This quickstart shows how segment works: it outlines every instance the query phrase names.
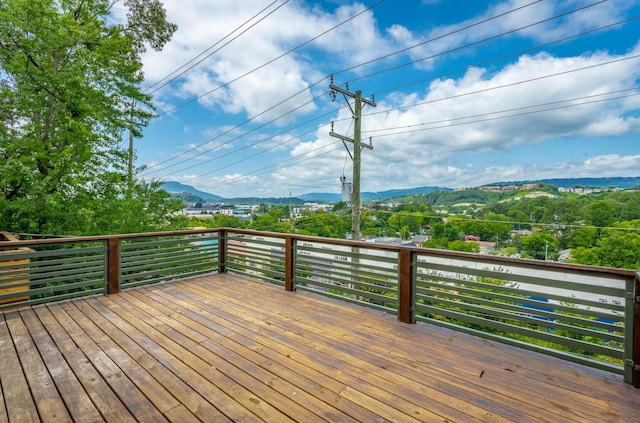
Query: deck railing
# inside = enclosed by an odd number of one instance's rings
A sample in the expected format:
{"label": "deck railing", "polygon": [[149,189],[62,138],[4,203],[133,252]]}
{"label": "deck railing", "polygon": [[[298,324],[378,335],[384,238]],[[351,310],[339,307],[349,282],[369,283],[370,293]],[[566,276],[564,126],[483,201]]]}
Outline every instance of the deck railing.
{"label": "deck railing", "polygon": [[405,323],[426,322],[489,338],[624,375],[626,381],[640,387],[640,276],[634,271],[397,246],[285,234],[221,228],[217,229],[106,236],[13,241],[0,243],[0,310],[89,295],[116,293],[122,289],[196,275],[224,272],[246,275],[283,286],[287,290],[306,291],[370,307],[392,314]]}

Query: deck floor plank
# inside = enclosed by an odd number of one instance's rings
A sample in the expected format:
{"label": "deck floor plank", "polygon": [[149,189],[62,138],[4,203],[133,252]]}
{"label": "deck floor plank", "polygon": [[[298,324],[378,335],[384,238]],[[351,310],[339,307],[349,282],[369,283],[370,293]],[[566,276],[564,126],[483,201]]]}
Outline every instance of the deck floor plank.
{"label": "deck floor plank", "polygon": [[[389,392],[387,382],[373,383],[362,383],[362,379],[358,377],[358,369],[332,357],[327,358],[327,354],[291,340],[286,337],[284,333],[275,333],[270,331],[271,319],[250,319],[251,312],[236,312],[232,307],[225,310],[224,301],[219,306],[209,307],[208,311],[205,303],[203,309],[198,310],[198,314],[204,314],[206,319],[221,324],[226,324],[230,329],[225,335],[231,337],[236,330],[247,331],[246,336],[253,342],[258,343],[261,354],[264,348],[269,348],[320,373],[336,379],[342,385],[339,391],[340,395],[345,397],[362,406],[366,405],[369,410],[393,421],[411,421],[419,416],[423,419],[443,421],[447,419],[424,407],[431,401],[424,397],[420,397],[418,403],[412,402],[405,397],[409,396],[415,398],[417,394],[409,390],[399,389],[394,393]],[[171,293],[176,298],[182,298],[181,303],[187,307],[191,304],[198,304],[198,295],[188,295],[184,289],[177,293]],[[468,415],[460,414],[459,418],[469,419]],[[376,376],[368,374],[369,378]]]}
{"label": "deck floor plank", "polygon": [[205,360],[200,354],[204,353],[204,348],[197,354],[185,347],[184,340],[175,333],[168,336],[162,332],[161,328],[155,327],[147,322],[150,316],[136,315],[135,310],[129,310],[108,298],[104,297],[99,299],[95,304],[131,323],[134,328],[144,333],[161,348],[189,367],[236,401],[240,406],[250,411],[258,417],[266,421],[281,421],[285,423],[294,422],[288,416],[269,403],[261,399],[251,391],[252,384],[243,384],[224,373],[223,369],[218,367],[224,364],[214,357],[206,357],[210,360]]}
{"label": "deck floor plank", "polygon": [[[375,331],[360,332],[352,326],[345,330],[341,320],[337,320],[333,314],[326,313],[326,306],[314,310],[312,306],[318,302],[305,299],[306,317],[312,319],[289,319],[284,322],[293,322],[296,326],[288,325],[282,328],[288,331],[295,331],[299,328],[311,333],[313,339],[324,336],[323,345],[332,345],[344,354],[351,354],[361,357],[370,357],[372,366],[376,366],[379,359],[384,361],[386,370],[403,373],[406,363],[415,363],[419,357],[428,356],[437,357],[437,371],[428,373],[426,366],[418,366],[405,376],[413,379],[417,382],[425,380],[438,380],[439,376],[447,379],[440,379],[440,386],[451,387],[457,383],[457,387],[460,391],[449,389],[444,392],[444,401],[453,406],[451,397],[473,398],[480,401],[490,378],[493,389],[488,395],[492,398],[510,397],[519,402],[520,411],[527,409],[522,404],[530,404],[529,411],[533,411],[535,419],[539,419],[547,414],[550,421],[582,421],[586,418],[600,418],[605,419],[609,417],[607,401],[589,396],[579,392],[562,390],[558,395],[549,397],[549,386],[527,386],[525,377],[516,385],[511,379],[508,384],[503,383],[505,370],[503,362],[491,362],[491,351],[476,350],[475,355],[461,362],[456,350],[454,354],[452,349],[429,352],[429,340],[421,335],[425,332],[413,334],[412,339],[400,338],[394,334],[377,335]],[[267,308],[254,288],[250,299],[242,287],[229,292],[234,298],[225,297],[224,301],[229,302],[235,301],[236,306],[249,301],[251,311],[260,316],[277,316],[288,315],[287,308],[274,305]],[[402,344],[405,352],[412,344],[416,345],[412,355],[396,359],[391,352],[395,345]],[[565,403],[570,403],[576,406],[575,412],[567,416]],[[325,324],[321,327],[308,325],[307,321],[321,321]],[[189,289],[206,289],[200,284],[190,285]],[[481,402],[478,407],[492,409],[485,402]],[[348,346],[340,344],[348,336]],[[443,373],[443,368],[455,369],[448,373]],[[480,419],[482,415],[472,414],[475,419]],[[540,402],[545,404],[544,410],[540,410]],[[494,409],[496,413],[504,412],[504,409]],[[518,375],[511,375],[510,379],[518,378]],[[519,416],[517,421],[522,421],[523,416]],[[333,333],[327,329],[334,327]],[[484,357],[480,363],[478,356]],[[517,417],[510,413],[509,418]],[[469,390],[465,396],[463,390]],[[419,337],[419,344],[414,343]],[[334,351],[332,355],[339,354]]]}
{"label": "deck floor plank", "polygon": [[[237,307],[232,307],[227,311],[233,316],[229,319],[243,319],[246,323],[241,327],[252,328],[258,335],[262,332],[281,338],[280,342],[286,346],[293,346],[315,360],[316,364],[322,363],[326,374],[338,373],[349,378],[347,384],[353,388],[359,387],[367,393],[371,385],[387,388],[398,393],[391,395],[383,390],[371,392],[378,400],[390,407],[399,406],[405,413],[413,408],[410,415],[436,418],[435,414],[450,420],[461,420],[473,418],[477,421],[500,421],[500,418],[468,403],[410,380],[406,375],[390,372],[376,364],[372,365],[360,358],[368,354],[356,350],[354,345],[335,343],[336,339],[343,338],[343,320],[336,327],[323,320],[321,330],[316,332],[316,327],[297,327],[287,324],[288,320],[279,322],[279,312],[262,309],[258,305],[258,309],[240,313],[236,312]],[[195,284],[181,292],[188,303],[197,303],[202,293]],[[208,301],[210,305],[216,303],[215,309],[220,309],[224,304],[239,305],[229,296]],[[270,304],[269,298],[257,296],[258,303]],[[367,338],[364,345],[371,346],[371,340]],[[371,406],[379,411],[381,405]],[[277,309],[278,305],[272,303],[271,308]],[[522,415],[513,421],[522,421]],[[401,388],[409,388],[403,394]]]}
{"label": "deck floor plank", "polygon": [[[221,347],[238,352],[242,359],[266,369],[276,375],[296,386],[303,392],[307,392],[358,421],[376,421],[376,414],[340,396],[339,392],[346,389],[345,385],[293,360],[289,357],[267,348],[259,347],[251,338],[242,336],[240,328],[236,331],[231,331],[225,327],[217,324],[213,324],[211,319],[202,313],[192,311],[192,306],[188,305],[181,309],[181,314],[188,318],[193,327],[197,327],[210,337],[202,345],[217,352]],[[167,313],[180,307],[179,302],[173,297],[166,298],[157,291],[150,295],[158,305],[163,304]],[[343,421],[337,419],[333,421]]]}
{"label": "deck floor plank", "polygon": [[[248,422],[261,421],[257,416],[238,403],[233,396],[221,389],[207,378],[208,375],[201,375],[179,356],[175,356],[152,339],[148,334],[141,331],[100,302],[99,298],[84,302],[83,306],[93,308],[106,319],[110,321],[142,347],[147,353],[155,357],[161,363],[181,378],[210,401],[226,416],[233,421],[244,421]],[[214,373],[215,369],[210,369],[210,373]],[[237,389],[243,389],[239,385]]]}
{"label": "deck floor plank", "polygon": [[[231,422],[227,417],[214,407],[185,381],[171,371],[112,323],[83,302],[63,303],[64,310],[73,318],[77,320],[87,319],[103,330],[115,344],[107,343],[102,343],[100,347],[111,352],[116,348],[120,348],[153,376],[167,390],[173,394],[178,401],[203,422]],[[167,413],[171,415],[171,409]]]}
{"label": "deck floor plank", "polygon": [[634,421],[640,413],[640,391],[623,382],[620,376],[426,324],[406,325],[387,314],[305,292],[290,293],[277,286],[229,274],[196,277],[128,290],[118,294],[67,301],[0,314],[0,422],[74,421],[265,422],[365,421],[380,422],[625,422]]}
{"label": "deck floor plank", "polygon": [[103,421],[118,418],[125,422],[134,420],[122,403],[87,357],[78,347],[65,330],[48,311],[46,307],[41,306],[31,309],[25,309],[20,312],[34,339],[38,339],[38,345],[54,377],[57,386],[73,419],[77,421]]}
{"label": "deck floor plank", "polygon": [[15,348],[14,342],[21,342],[13,339],[5,319],[9,320],[16,317],[15,311],[3,317],[0,321],[0,382],[2,387],[4,403],[7,417],[10,422],[39,422],[39,417],[38,412],[33,398],[31,394],[27,380],[23,372],[18,354]]}
{"label": "deck floor plank", "polygon": [[39,413],[40,418],[44,420],[54,419],[61,422],[71,422],[72,420],[62,399],[52,379],[24,322],[16,312],[7,316],[6,322],[12,335],[17,354],[20,358],[23,370],[31,390],[34,401]]}
{"label": "deck floor plank", "polygon": [[[250,375],[263,385],[278,392],[287,401],[281,401],[282,406],[278,408],[287,410],[287,414],[292,412],[291,406],[285,403],[292,400],[317,416],[305,416],[304,421],[311,421],[320,419],[320,421],[339,421],[344,422],[357,421],[333,408],[330,403],[324,402],[312,396],[296,394],[300,388],[260,366],[246,359],[246,349],[237,344],[235,348],[229,349],[216,343],[206,342],[216,334],[211,332],[205,327],[179,313],[175,313],[175,304],[170,308],[162,306],[156,301],[148,305],[149,297],[133,291],[122,297],[133,306],[145,311],[149,315],[162,322],[185,337],[183,345],[198,343],[198,345],[192,345],[191,350],[203,348],[207,350],[200,356],[204,358],[213,353],[217,363],[221,361],[230,364],[225,367],[228,375],[238,381],[244,380],[251,386],[256,386],[245,375]],[[295,419],[301,419],[303,416],[291,415]],[[245,374],[239,374],[236,369],[242,369]]]}
{"label": "deck floor plank", "polygon": [[[306,338],[298,341],[304,345],[321,338],[325,338],[318,344],[322,354],[333,359],[340,357],[347,360],[351,357],[363,357],[369,360],[352,359],[358,364],[350,363],[361,374],[374,373],[382,378],[381,385],[393,382],[397,385],[410,386],[413,391],[422,393],[428,400],[422,399],[423,403],[438,397],[440,404],[429,403],[431,410],[436,410],[445,415],[452,408],[463,410],[468,414],[467,418],[472,418],[476,421],[492,421],[502,417],[516,421],[539,421],[547,415],[549,421],[581,421],[577,418],[563,416],[565,410],[560,410],[555,414],[548,413],[547,407],[541,410],[539,406],[529,407],[529,411],[533,415],[527,415],[520,412],[524,408],[520,398],[511,404],[518,404],[520,411],[504,406],[492,407],[497,395],[491,392],[483,394],[493,401],[489,402],[482,398],[482,390],[477,389],[471,393],[467,391],[473,385],[467,380],[461,379],[453,372],[438,381],[438,374],[420,374],[420,367],[409,368],[393,365],[394,357],[389,352],[403,342],[393,342],[378,355],[373,354],[382,338],[375,335],[375,331],[362,339],[356,339],[352,328],[345,330],[344,320],[336,320],[332,326],[330,317],[326,316],[320,319],[314,317],[312,321],[323,321],[322,330],[302,323],[306,330],[312,333]],[[269,315],[269,310],[260,308],[260,303],[253,303],[251,309],[260,320]],[[422,351],[416,350],[412,357],[404,362],[412,363],[424,353],[424,345]],[[283,333],[304,333],[295,327],[282,327]],[[273,305],[272,309],[278,309],[270,316],[274,319],[284,311]],[[452,366],[460,371],[467,363],[456,363]],[[435,380],[434,387],[420,386]],[[479,371],[474,371],[473,378],[478,378]],[[225,298],[224,301],[233,303],[233,299]],[[197,285],[192,285],[189,290],[197,289]],[[232,295],[243,295],[236,290]],[[440,350],[438,354],[439,359],[444,355]],[[195,302],[198,293],[191,299]],[[473,401],[478,401],[479,405],[474,405]],[[326,329],[334,327],[333,331]]]}
{"label": "deck floor plank", "polygon": [[[105,389],[109,399],[106,403],[107,409],[102,408],[103,414],[110,412],[108,420],[125,421],[166,421],[161,414],[179,404],[171,394],[164,391],[154,384],[154,380],[132,360],[131,360],[119,349],[101,349],[92,337],[100,338],[101,332],[85,318],[81,316],[77,319],[71,318],[66,312],[61,304],[51,304],[46,311],[50,318],[55,318],[61,327],[65,328],[73,341],[90,361],[96,370],[108,384],[112,391],[118,394],[118,399]],[[119,411],[119,415],[114,414]]]}
{"label": "deck floor plank", "polygon": [[[154,309],[147,307],[144,301],[136,301],[129,295],[124,294],[121,299],[129,301],[130,307],[120,303],[123,307],[117,307],[120,312],[127,311],[121,317],[133,316],[134,318],[128,320],[153,326],[156,330],[158,340],[170,339],[175,343],[169,347],[175,351],[176,343],[184,350],[181,354],[185,354],[192,367],[202,374],[208,372],[212,365],[229,379],[250,389],[252,396],[243,404],[268,404],[265,411],[255,413],[267,421],[286,421],[286,418],[290,418],[294,421],[322,421],[320,418],[294,402],[288,397],[276,391],[269,384],[261,382],[249,369],[236,367],[221,356],[215,354],[201,345],[170,326],[170,322],[165,322],[160,313]],[[236,400],[241,398],[238,393],[234,393]],[[115,308],[115,304],[109,303],[110,308]],[[205,338],[198,337],[202,343]],[[193,331],[187,329],[189,333],[193,335]]]}

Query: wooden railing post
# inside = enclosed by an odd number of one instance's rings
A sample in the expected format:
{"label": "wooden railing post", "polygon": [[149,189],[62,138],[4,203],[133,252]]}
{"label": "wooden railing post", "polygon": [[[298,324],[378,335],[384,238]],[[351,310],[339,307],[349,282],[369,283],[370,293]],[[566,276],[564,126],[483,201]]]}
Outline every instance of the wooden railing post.
{"label": "wooden railing post", "polygon": [[398,309],[398,320],[404,323],[415,323],[414,314],[414,303],[412,272],[412,260],[413,254],[411,250],[403,248],[399,250],[399,264]]}
{"label": "wooden railing post", "polygon": [[120,240],[117,236],[108,238],[107,263],[108,268],[107,273],[107,295],[115,294],[120,292]]}
{"label": "wooden railing post", "polygon": [[226,273],[226,267],[227,249],[226,240],[227,234],[226,230],[220,230],[218,233],[218,254],[219,264],[218,273]]}
{"label": "wooden railing post", "polygon": [[285,291],[294,291],[294,239],[290,236],[286,236],[285,239]]}
{"label": "wooden railing post", "polygon": [[633,325],[633,339],[632,343],[633,347],[632,358],[633,362],[632,375],[632,383],[635,388],[640,388],[640,272],[636,274],[634,282],[633,303],[633,319],[631,324]]}

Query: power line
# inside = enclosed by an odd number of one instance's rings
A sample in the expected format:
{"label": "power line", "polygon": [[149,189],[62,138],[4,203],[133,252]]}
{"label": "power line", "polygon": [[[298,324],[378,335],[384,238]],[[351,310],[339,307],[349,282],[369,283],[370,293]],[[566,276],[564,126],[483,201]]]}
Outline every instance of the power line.
{"label": "power line", "polygon": [[598,63],[596,64],[545,75],[498,86],[491,87],[479,90],[472,91],[459,94],[421,102],[410,105],[397,107],[376,112],[368,113],[367,116],[384,113],[396,110],[402,110],[419,106],[463,97],[471,95],[483,93],[524,84],[549,78],[565,75],[598,67],[639,58],[640,54],[637,54],[605,62]]}
{"label": "power line", "polygon": [[[274,0],[273,2],[247,20],[238,27],[226,35],[221,39],[187,62],[169,74],[145,89],[148,94],[152,94],[174,81],[219,51],[244,34],[288,3],[291,0],[284,0],[282,4],[254,23],[217,49],[205,56],[205,54],[226,39],[253,20],[280,0]],[[196,60],[203,56],[205,57],[195,63]],[[147,91],[157,86],[159,86],[151,91]],[[193,65],[189,66],[192,62]],[[184,69],[181,73],[180,71]]]}
{"label": "power line", "polygon": [[[320,115],[289,128],[286,130],[274,135],[268,137],[261,140],[228,153],[220,157],[215,157],[173,172],[166,175],[171,175],[181,171],[187,170],[216,160],[223,157],[233,154],[237,152],[256,145],[274,138],[277,136],[286,134],[292,130],[308,124],[322,118],[333,114],[336,110],[331,110]],[[183,160],[179,162],[153,172],[162,171],[191,160],[196,157],[199,157],[215,149],[230,143],[247,135],[293,112],[291,110],[283,115],[258,127],[237,136],[223,143],[218,145],[214,148],[206,150],[192,157]],[[194,147],[188,151],[192,151],[198,147]],[[305,107],[303,105],[298,107]],[[201,146],[207,143],[205,143],[200,145]]]}
{"label": "power line", "polygon": [[310,39],[287,51],[261,65],[207,92],[159,114],[161,116],[170,113],[196,101],[221,89],[226,87],[267,66],[309,44],[321,37],[347,23],[374,8],[384,2],[386,0],[379,0],[371,6],[364,9],[360,12],[343,21],[323,32]]}
{"label": "power line", "polygon": [[[522,6],[494,16],[440,36],[397,51],[375,59],[335,72],[333,74],[343,73],[392,56],[409,50],[425,44],[457,33],[467,29],[471,28],[517,11],[538,3],[543,0],[538,0]],[[166,160],[148,167],[147,170],[158,167],[167,162],[197,149],[210,142],[254,120],[258,117],[272,110],[276,107],[304,92],[323,81],[328,76],[315,82],[309,86],[295,93],[286,99],[258,114],[253,116],[245,121],[228,130],[216,137],[198,145],[186,151]],[[313,98],[310,102],[304,103],[306,105],[321,97],[321,95]],[[370,7],[368,10],[377,6],[380,2]],[[326,32],[316,37],[314,39],[326,34]],[[172,167],[178,164],[175,164],[168,167]]]}
{"label": "power line", "polygon": [[[250,118],[238,125],[213,138],[195,146],[186,151],[161,162],[150,166],[146,169],[145,173],[164,164],[199,148],[248,123],[260,116],[300,94],[306,91],[310,88],[320,83],[324,78],[313,83],[310,87],[306,87],[284,100],[262,112]],[[583,35],[599,30],[630,21],[628,20],[623,21],[580,34],[570,37],[566,37],[561,40],[555,41],[547,44],[511,54],[507,56],[503,56],[497,60],[503,60],[504,58],[512,56],[553,44],[561,41],[565,41],[570,38],[574,38]],[[259,128],[255,129],[224,143],[211,148],[204,151],[195,156],[186,159],[161,169],[154,171],[154,173],[160,171],[176,166],[189,160],[200,156],[213,149],[218,148],[254,131]],[[462,69],[432,77],[426,80],[438,79],[438,78],[451,73],[462,71],[471,67],[485,64],[496,61],[496,58],[482,63],[468,66]],[[505,14],[522,8],[518,8],[482,21],[483,22],[494,19]],[[259,127],[263,127],[290,113],[285,113],[279,117]],[[322,96],[313,97],[315,98],[303,104],[305,105],[309,104]],[[409,84],[405,84],[404,86],[413,85],[413,83]],[[448,34],[453,34],[457,31],[454,31]],[[364,63],[366,64],[372,62],[370,61]],[[384,93],[391,90],[385,90]],[[424,79],[419,82],[424,82]],[[469,26],[476,26],[473,24]],[[293,110],[299,109],[299,107]]]}
{"label": "power line", "polygon": [[[569,102],[618,93],[638,90],[639,86],[629,89],[619,90],[607,93],[598,94],[570,99],[508,109],[461,117],[451,118],[430,122],[426,122],[398,127],[380,129],[365,131],[367,133],[373,133],[398,129],[405,129],[417,126],[433,125],[443,123],[480,117],[488,116],[496,114],[505,113],[545,106]],[[395,132],[377,135],[377,138],[395,135],[422,131],[469,124],[521,116],[552,111],[580,106],[632,97],[640,95],[640,93],[634,93],[621,96],[589,101],[561,106],[532,111],[509,115],[458,123],[400,132]]]}
{"label": "power line", "polygon": [[[449,71],[436,75],[395,86],[375,93],[373,94],[378,95],[392,91],[394,91],[414,85],[435,80],[452,74],[459,73],[477,67],[501,61],[513,57],[518,56],[553,45],[558,44],[587,35],[640,19],[640,16],[635,16],[630,18],[576,34],[543,44],[517,51],[495,58],[479,62],[460,68]],[[417,61],[421,61],[424,59],[419,59]],[[376,74],[366,76],[375,76]],[[408,63],[412,64],[416,61]]]}
{"label": "power line", "polygon": [[[421,80],[383,91],[377,93],[378,94],[418,83],[436,79],[440,77],[490,63],[527,52],[571,39],[622,24],[640,18],[640,15],[635,17],[617,22],[588,31],[538,46],[512,53],[508,55],[467,66],[466,67]],[[197,149],[210,142],[250,122],[259,116],[268,112],[299,94],[306,91],[307,87],[261,113],[250,118],[242,123],[207,141],[162,162],[148,167],[147,172],[152,169],[186,154]],[[216,148],[223,146],[273,122],[312,102],[326,94],[326,93],[315,97],[292,111],[286,113],[250,131],[236,137],[229,141],[206,150],[195,156],[155,171],[154,172],[161,171],[188,161],[192,158],[198,157]],[[383,113],[394,109],[387,109],[377,113]],[[313,84],[312,86],[319,84],[322,79]],[[194,167],[199,165],[195,165],[188,168]],[[311,119],[316,120],[317,118]]]}
{"label": "power line", "polygon": [[[507,15],[526,8],[544,0],[538,0],[507,11],[491,17],[475,22],[471,24],[455,30],[413,45],[361,63],[338,71],[333,72],[333,75],[337,75],[343,73],[386,59],[413,49],[439,40],[464,31]],[[354,80],[356,79],[348,81],[351,82],[356,81]]]}
{"label": "power line", "polygon": [[425,57],[402,64],[388,68],[366,75],[361,76],[350,80],[349,83],[374,76],[402,68],[437,57],[448,54],[471,47],[515,33],[545,23],[579,12],[607,1],[608,0],[602,0],[588,5],[539,21],[499,34],[471,43]]}
{"label": "power line", "polygon": [[[447,121],[468,119],[481,116],[527,109],[532,108],[564,103],[584,99],[636,90],[639,88],[635,87],[629,89],[613,91],[608,93],[604,93],[552,102],[544,103],[499,111],[491,112],[483,114],[466,116],[447,119]],[[610,101],[637,95],[639,94],[631,94],[629,95],[591,101],[582,103],[553,108],[551,108],[513,115],[492,118],[490,119],[478,120],[456,124],[445,125],[437,128],[439,128],[499,119],[514,117],[528,114],[545,112],[559,109],[606,101]],[[376,135],[377,138],[411,132],[415,132],[432,129],[436,128],[427,128],[410,131],[398,132],[387,134]],[[385,131],[395,129],[402,129],[400,128],[384,128],[376,130],[365,131],[371,133]],[[248,159],[246,158],[230,164],[224,167],[230,167]],[[444,121],[435,121],[437,122],[425,123],[423,125],[429,124],[440,123]],[[313,132],[317,129],[315,128],[305,133]],[[213,171],[199,176],[203,176],[215,172]],[[293,140],[301,137],[297,137],[286,142],[294,141]],[[263,152],[251,156],[255,157]],[[433,101],[440,101],[440,99]]]}
{"label": "power line", "polygon": [[204,185],[203,188],[210,189],[231,184],[246,179],[285,168],[289,167],[291,165],[285,165],[285,163],[292,161],[296,164],[302,163],[316,158],[325,155],[332,153],[341,149],[343,145],[339,144],[337,147],[319,154],[316,154],[310,157],[303,159],[299,157],[308,156],[330,146],[337,144],[336,142],[332,144],[328,144],[300,155],[291,157],[278,163],[263,167],[252,172],[246,175],[238,176],[227,181],[211,185]]}
{"label": "power line", "polygon": [[[551,109],[546,109],[510,116],[499,117],[456,124],[444,125],[440,127],[421,129],[411,131],[397,132],[387,134],[377,135],[376,138],[407,133],[460,125],[504,118],[508,118],[527,114],[544,112],[554,110],[559,108],[553,108]],[[629,89],[616,91],[577,98],[552,102],[512,109],[507,111],[512,111],[549,105],[606,95],[638,89],[637,87]],[[234,166],[244,161],[254,157],[267,151],[262,151],[253,155],[231,163],[223,167],[192,178],[201,177],[223,169]],[[639,95],[639,94],[630,94],[630,95],[615,97],[560,107],[560,108],[573,107],[591,103],[609,101],[622,98]],[[209,188],[224,186],[236,181],[232,180],[207,187]],[[315,131],[320,128],[313,128],[313,129],[295,138],[288,140],[282,143],[287,143],[299,138],[308,133]],[[482,116],[487,114],[454,118],[448,120],[455,120],[466,119],[478,116]],[[387,128],[383,129],[367,131],[367,133],[393,129],[400,129],[398,128]],[[294,160],[299,156],[295,156],[279,163],[280,164]],[[304,154],[310,154],[318,150],[325,148],[324,146],[310,151]],[[506,111],[488,112],[488,114],[502,113]],[[278,164],[266,167],[262,169],[269,169],[278,165]],[[279,169],[290,166],[289,165],[276,167]],[[277,148],[280,144],[271,148]],[[299,163],[295,160],[293,164]],[[309,158],[301,161],[307,161]],[[241,176],[239,180],[244,179]],[[331,151],[339,150],[338,148]],[[438,120],[436,123],[442,122]]]}
{"label": "power line", "polygon": [[[613,24],[597,29],[598,30],[601,30],[599,29],[610,27],[610,26],[622,23],[627,22],[633,19],[637,19],[639,17],[634,17],[634,18],[616,23],[617,24]],[[596,30],[592,30],[585,33],[582,34],[590,33],[596,31]],[[254,146],[259,143],[255,143],[251,145]],[[571,37],[568,38],[572,38],[578,36],[580,35],[578,35]],[[466,93],[468,94],[464,94],[464,95],[468,95],[471,93]],[[549,43],[545,45],[548,45],[553,43]],[[437,101],[441,101],[444,99],[441,99]],[[419,105],[424,103],[420,103],[416,105]],[[456,96],[452,97],[450,98],[455,98]],[[623,60],[627,60],[625,59],[620,59]],[[596,66],[600,66],[598,65],[593,65]],[[578,70],[574,70],[572,71],[576,71]],[[385,111],[381,111],[381,113],[383,112]],[[484,62],[482,63],[487,63],[485,62]],[[387,135],[392,135],[390,134],[389,134]],[[556,42],[558,42],[557,40]],[[600,65],[602,65],[601,63]],[[547,77],[549,77],[548,75]],[[494,89],[496,89],[495,87]],[[462,119],[461,117],[460,119]],[[271,136],[270,138],[272,138]],[[209,173],[211,173],[210,171]]]}

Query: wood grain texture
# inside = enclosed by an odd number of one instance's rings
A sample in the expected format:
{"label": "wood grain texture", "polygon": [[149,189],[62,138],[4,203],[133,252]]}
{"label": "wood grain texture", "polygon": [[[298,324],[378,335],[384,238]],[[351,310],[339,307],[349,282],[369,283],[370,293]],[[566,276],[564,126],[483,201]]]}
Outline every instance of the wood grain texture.
{"label": "wood grain texture", "polygon": [[623,382],[619,376],[425,324],[403,324],[393,316],[303,292],[287,292],[285,288],[227,274],[191,278],[123,291],[117,294],[62,302],[0,314],[0,421],[47,421],[295,422],[631,422],[640,414],[640,391]]}

